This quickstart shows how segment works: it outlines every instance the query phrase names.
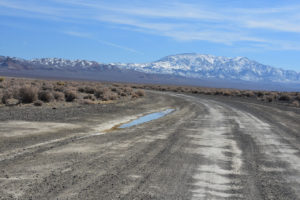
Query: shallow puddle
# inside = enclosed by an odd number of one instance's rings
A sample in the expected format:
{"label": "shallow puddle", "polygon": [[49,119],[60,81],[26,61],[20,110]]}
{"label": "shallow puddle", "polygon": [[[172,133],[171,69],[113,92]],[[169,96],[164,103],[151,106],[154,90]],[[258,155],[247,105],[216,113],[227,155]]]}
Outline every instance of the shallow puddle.
{"label": "shallow puddle", "polygon": [[161,118],[170,113],[174,111],[176,109],[166,109],[166,110],[159,112],[149,114],[132,121],[128,123],[122,125],[118,128],[126,128],[141,124],[146,122]]}

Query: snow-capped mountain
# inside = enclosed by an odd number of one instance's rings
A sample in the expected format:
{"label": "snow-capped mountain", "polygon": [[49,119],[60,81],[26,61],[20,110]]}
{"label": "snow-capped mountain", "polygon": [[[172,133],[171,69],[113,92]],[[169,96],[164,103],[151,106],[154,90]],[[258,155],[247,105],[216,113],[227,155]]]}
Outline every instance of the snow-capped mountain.
{"label": "snow-capped mountain", "polygon": [[115,66],[108,64],[103,64],[95,61],[77,60],[71,60],[59,58],[46,58],[27,60],[19,58],[14,57],[10,57],[0,56],[0,69],[6,68],[10,70],[47,70],[74,71],[95,71],[112,70],[116,69],[119,70],[121,69],[116,66]]}
{"label": "snow-capped mountain", "polygon": [[210,78],[217,79],[234,80],[253,81],[257,82],[258,81],[287,82],[291,83],[300,82],[300,74],[294,71],[281,69],[261,64],[255,61],[249,60],[248,58],[242,57],[231,58],[208,55],[196,54],[192,53],[190,54],[181,54],[168,56],[152,63],[136,64],[120,64],[118,65],[126,68],[148,73],[167,74],[176,75],[193,78],[210,79]]}

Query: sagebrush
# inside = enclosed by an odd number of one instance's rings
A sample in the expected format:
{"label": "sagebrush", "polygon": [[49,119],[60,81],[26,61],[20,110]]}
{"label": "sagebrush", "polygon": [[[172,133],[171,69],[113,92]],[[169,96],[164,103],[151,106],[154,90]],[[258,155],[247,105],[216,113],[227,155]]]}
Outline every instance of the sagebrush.
{"label": "sagebrush", "polygon": [[75,102],[85,104],[95,104],[107,101],[114,101],[122,99],[131,99],[141,97],[145,95],[144,91],[140,89],[134,89],[126,84],[116,83],[109,83],[74,81],[61,81],[41,80],[37,80],[18,78],[3,78],[0,82],[0,104],[11,105],[11,102],[17,102],[14,104],[32,104],[37,106],[41,106],[48,103],[71,102]]}

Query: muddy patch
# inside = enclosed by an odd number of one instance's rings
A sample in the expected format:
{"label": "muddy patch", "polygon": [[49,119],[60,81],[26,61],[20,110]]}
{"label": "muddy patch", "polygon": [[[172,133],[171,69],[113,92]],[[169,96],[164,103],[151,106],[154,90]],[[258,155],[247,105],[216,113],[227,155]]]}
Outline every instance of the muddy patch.
{"label": "muddy patch", "polygon": [[161,118],[169,114],[175,110],[176,109],[166,109],[166,110],[159,112],[152,113],[141,117],[132,121],[122,125],[117,128],[127,128],[141,124],[154,120]]}

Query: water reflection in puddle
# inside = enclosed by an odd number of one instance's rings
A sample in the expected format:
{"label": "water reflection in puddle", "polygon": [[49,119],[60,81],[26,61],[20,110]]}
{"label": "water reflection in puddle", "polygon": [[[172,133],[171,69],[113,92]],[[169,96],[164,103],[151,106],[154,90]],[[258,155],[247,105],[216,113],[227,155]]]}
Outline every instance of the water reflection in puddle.
{"label": "water reflection in puddle", "polygon": [[146,122],[161,118],[162,117],[174,111],[176,109],[169,109],[159,112],[149,114],[132,121],[128,123],[122,125],[118,128],[126,128],[141,124]]}

